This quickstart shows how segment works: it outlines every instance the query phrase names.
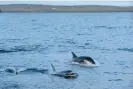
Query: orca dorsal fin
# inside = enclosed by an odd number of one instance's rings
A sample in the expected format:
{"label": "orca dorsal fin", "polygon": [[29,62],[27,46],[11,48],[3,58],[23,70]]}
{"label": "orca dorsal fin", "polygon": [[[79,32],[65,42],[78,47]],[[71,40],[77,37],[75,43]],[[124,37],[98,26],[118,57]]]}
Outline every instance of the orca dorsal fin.
{"label": "orca dorsal fin", "polygon": [[51,62],[51,66],[54,72],[56,71],[54,66]]}
{"label": "orca dorsal fin", "polygon": [[73,58],[77,58],[77,55],[73,52],[71,52],[73,56]]}

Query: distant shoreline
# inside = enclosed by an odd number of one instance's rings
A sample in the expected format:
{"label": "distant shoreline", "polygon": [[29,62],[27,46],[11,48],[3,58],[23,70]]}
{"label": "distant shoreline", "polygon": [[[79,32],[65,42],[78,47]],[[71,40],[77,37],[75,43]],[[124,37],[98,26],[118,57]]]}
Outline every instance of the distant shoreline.
{"label": "distant shoreline", "polygon": [[97,5],[77,5],[71,6],[51,5],[44,5],[28,4],[11,4],[7,5],[0,5],[0,12],[16,13],[17,12],[21,13],[22,12],[35,12],[50,13],[76,13],[80,12],[81,13],[96,12],[133,12],[133,6],[113,6]]}

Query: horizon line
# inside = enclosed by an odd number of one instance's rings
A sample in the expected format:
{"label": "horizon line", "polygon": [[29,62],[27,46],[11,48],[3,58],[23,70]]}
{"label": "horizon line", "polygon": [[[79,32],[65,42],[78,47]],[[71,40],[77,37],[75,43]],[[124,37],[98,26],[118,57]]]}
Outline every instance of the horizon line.
{"label": "horizon line", "polygon": [[44,4],[0,4],[0,6],[9,5],[36,5],[49,6],[106,6],[119,7],[133,7],[133,6],[129,5],[131,6],[122,6],[110,5],[96,5],[98,4],[90,5],[56,5]]}

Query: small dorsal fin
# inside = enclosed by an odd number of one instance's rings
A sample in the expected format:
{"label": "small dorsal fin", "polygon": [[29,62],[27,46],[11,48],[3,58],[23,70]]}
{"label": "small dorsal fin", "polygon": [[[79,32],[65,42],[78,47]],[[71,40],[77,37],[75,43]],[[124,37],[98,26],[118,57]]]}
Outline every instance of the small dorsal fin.
{"label": "small dorsal fin", "polygon": [[16,76],[18,73],[18,68],[16,66],[15,71]]}
{"label": "small dorsal fin", "polygon": [[77,58],[77,55],[73,52],[71,52],[73,56],[73,58]]}
{"label": "small dorsal fin", "polygon": [[56,71],[54,65],[51,63],[52,68],[54,72]]}

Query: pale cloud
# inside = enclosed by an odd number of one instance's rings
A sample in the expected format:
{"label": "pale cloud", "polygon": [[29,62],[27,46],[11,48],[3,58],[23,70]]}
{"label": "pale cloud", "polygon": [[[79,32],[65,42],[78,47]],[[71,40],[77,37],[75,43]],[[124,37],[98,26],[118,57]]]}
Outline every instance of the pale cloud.
{"label": "pale cloud", "polygon": [[103,1],[101,2],[106,1],[133,1],[133,0],[0,0],[1,1],[71,1],[69,2],[78,1],[93,1],[91,2],[96,1]]}

